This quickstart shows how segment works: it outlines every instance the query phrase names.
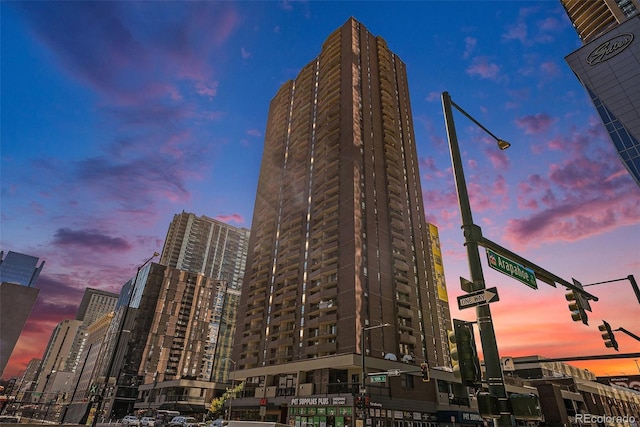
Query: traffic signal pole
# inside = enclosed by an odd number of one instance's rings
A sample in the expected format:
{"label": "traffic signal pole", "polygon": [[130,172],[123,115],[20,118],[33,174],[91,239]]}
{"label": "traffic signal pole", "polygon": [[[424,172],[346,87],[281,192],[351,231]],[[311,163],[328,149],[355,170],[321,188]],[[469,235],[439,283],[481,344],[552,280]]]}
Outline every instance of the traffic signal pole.
{"label": "traffic signal pole", "polygon": [[[462,222],[462,226],[469,266],[473,291],[486,289],[479,250],[478,240],[482,238],[481,229],[473,223],[471,208],[463,170],[460,151],[452,113],[452,100],[447,92],[442,92],[442,100],[454,176]],[[489,304],[476,306],[477,320],[485,364],[487,384],[490,395],[495,396],[499,400],[501,416],[496,420],[497,426],[506,427],[511,426],[510,414],[507,396]]]}
{"label": "traffic signal pole", "polygon": [[632,275],[628,275],[628,276],[623,278],[604,281],[588,284],[583,286],[590,286],[608,283],[616,282],[625,280],[629,280],[635,295],[640,305],[640,288],[639,288],[634,276]]}

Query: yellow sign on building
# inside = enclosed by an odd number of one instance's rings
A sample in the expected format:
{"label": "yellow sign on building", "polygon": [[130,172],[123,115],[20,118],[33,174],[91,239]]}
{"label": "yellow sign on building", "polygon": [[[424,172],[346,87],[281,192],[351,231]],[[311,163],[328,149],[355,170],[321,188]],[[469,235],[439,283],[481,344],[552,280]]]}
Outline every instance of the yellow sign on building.
{"label": "yellow sign on building", "polygon": [[432,248],[431,252],[432,252],[434,264],[435,275],[434,279],[437,286],[438,298],[444,302],[448,302],[448,296],[444,274],[444,270],[440,245],[438,229],[433,224],[429,224],[429,231]]}

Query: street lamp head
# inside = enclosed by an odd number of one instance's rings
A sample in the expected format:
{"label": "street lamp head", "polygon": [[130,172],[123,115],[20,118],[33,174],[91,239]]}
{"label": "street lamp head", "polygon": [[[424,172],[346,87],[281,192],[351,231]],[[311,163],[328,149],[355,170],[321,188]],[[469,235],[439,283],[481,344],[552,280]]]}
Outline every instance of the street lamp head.
{"label": "street lamp head", "polygon": [[154,252],[153,257],[156,257],[160,255],[158,252]]}
{"label": "street lamp head", "polygon": [[374,329],[391,326],[391,324],[389,323],[383,323],[385,324],[381,324],[370,326],[363,326],[362,329],[364,331],[368,331]]}
{"label": "street lamp head", "polygon": [[505,150],[511,146],[511,144],[510,143],[506,141],[501,139],[497,139],[497,143],[500,150]]}

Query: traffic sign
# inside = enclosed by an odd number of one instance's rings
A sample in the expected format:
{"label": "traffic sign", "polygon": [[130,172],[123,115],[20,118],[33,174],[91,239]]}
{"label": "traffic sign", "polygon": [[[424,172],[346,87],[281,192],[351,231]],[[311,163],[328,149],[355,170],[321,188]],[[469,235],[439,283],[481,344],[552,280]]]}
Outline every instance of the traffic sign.
{"label": "traffic sign", "polygon": [[387,378],[387,376],[385,375],[374,375],[376,376],[371,376],[370,379],[372,383],[382,383],[386,382]]}
{"label": "traffic sign", "polygon": [[534,289],[537,289],[537,283],[534,271],[496,253],[489,249],[486,249],[489,267],[490,267],[521,282]]}
{"label": "traffic sign", "polygon": [[387,372],[388,377],[389,376],[399,376],[400,374],[400,370],[398,369],[392,369]]}
{"label": "traffic sign", "polygon": [[484,289],[460,296],[457,297],[458,305],[460,310],[480,305],[484,305],[493,302],[498,301],[499,297],[497,292],[497,288],[493,287],[494,288]]}

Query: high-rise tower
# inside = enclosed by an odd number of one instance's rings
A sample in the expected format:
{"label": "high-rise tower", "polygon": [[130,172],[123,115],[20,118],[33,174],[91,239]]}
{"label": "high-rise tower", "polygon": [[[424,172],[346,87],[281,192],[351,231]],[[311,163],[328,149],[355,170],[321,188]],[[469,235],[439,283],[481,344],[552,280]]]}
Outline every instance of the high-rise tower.
{"label": "high-rise tower", "polygon": [[39,292],[35,285],[42,270],[45,262],[43,261],[37,266],[39,259],[33,256],[9,251],[5,256],[4,251],[0,251],[0,377],[1,377],[22,331],[26,323]]}
{"label": "high-rise tower", "polygon": [[165,265],[193,273],[201,273],[213,279],[225,280],[233,288],[238,288],[242,282],[246,260],[247,247],[250,231],[245,228],[234,227],[203,215],[198,217],[192,213],[183,212],[175,215],[169,227],[160,259],[160,264]]}
{"label": "high-rise tower", "polygon": [[623,164],[640,187],[640,0],[560,0],[583,43],[582,47],[566,57],[567,62],[587,91],[614,145]]}
{"label": "high-rise tower", "polygon": [[[427,361],[431,367],[447,365],[446,333],[451,320],[445,291],[438,294],[435,260],[431,238],[425,216],[405,64],[388,47],[383,39],[375,36],[356,20],[350,19],[327,38],[319,55],[302,69],[295,80],[286,82],[271,101],[254,211],[245,278],[243,284],[233,356],[248,385],[256,386],[256,398],[263,390],[265,395],[290,396],[338,393],[340,387],[357,386],[361,380],[362,348],[370,366],[385,360],[413,367],[407,372],[420,372],[418,365]],[[407,389],[413,387],[413,376],[402,377]]]}
{"label": "high-rise tower", "polygon": [[66,361],[64,370],[67,371],[75,372],[78,365],[81,361],[80,359],[85,347],[88,336],[87,328],[95,321],[102,316],[114,310],[118,298],[117,294],[93,288],[86,288],[79,307],[77,311],[75,319],[83,322],[75,337],[73,344]]}

